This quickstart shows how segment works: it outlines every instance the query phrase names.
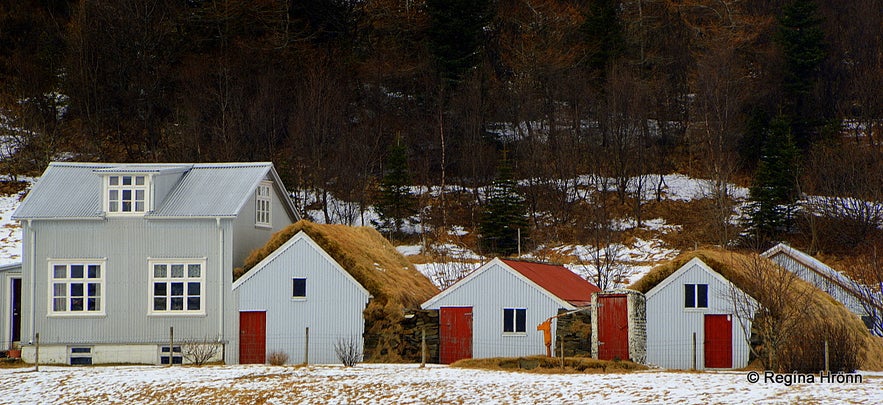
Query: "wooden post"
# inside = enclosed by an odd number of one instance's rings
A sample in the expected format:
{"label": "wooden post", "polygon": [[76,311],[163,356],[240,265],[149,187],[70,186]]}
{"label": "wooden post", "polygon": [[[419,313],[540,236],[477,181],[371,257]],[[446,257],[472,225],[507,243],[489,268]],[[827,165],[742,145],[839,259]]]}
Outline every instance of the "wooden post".
{"label": "wooden post", "polygon": [[692,335],[692,370],[696,370],[697,366],[697,352],[696,354],[697,346],[696,337],[696,333],[695,331]]}
{"label": "wooden post", "polygon": [[174,362],[173,361],[173,347],[174,347],[173,343],[174,341],[173,326],[170,326],[170,330],[169,351],[169,367],[172,367]]}
{"label": "wooden post", "polygon": [[564,341],[563,336],[559,336],[560,342],[561,360],[561,369],[563,370],[565,365],[564,352]]}
{"label": "wooden post", "polygon": [[829,369],[829,346],[827,338],[824,343],[824,351],[825,367],[825,371],[827,375],[830,372]]}
{"label": "wooden post", "polygon": [[421,363],[420,368],[424,368],[425,367],[427,351],[426,350],[426,337],[425,324],[421,329]]}
{"label": "wooden post", "polygon": [[39,355],[40,341],[40,337],[39,333],[35,333],[35,371],[39,371]]}
{"label": "wooden post", "polygon": [[309,364],[308,358],[309,352],[309,327],[305,327],[305,337],[304,358],[304,364]]}

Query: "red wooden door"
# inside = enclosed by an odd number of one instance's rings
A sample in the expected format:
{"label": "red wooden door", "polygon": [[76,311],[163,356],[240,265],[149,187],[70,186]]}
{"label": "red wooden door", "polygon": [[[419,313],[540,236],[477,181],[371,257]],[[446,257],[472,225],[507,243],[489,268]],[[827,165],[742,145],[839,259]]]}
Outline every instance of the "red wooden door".
{"label": "red wooden door", "polygon": [[240,364],[264,364],[266,361],[266,313],[262,311],[250,311],[248,312],[240,312],[240,337],[239,360]]}
{"label": "red wooden door", "polygon": [[612,360],[616,359],[625,360],[629,359],[629,347],[628,318],[627,295],[612,295],[598,296],[597,302],[598,306],[598,358],[604,360]]}
{"label": "red wooden door", "polygon": [[440,363],[445,364],[449,364],[461,359],[472,358],[472,307],[442,307],[440,310],[440,337]]}
{"label": "red wooden door", "polygon": [[705,368],[732,368],[732,320],[731,315],[704,315],[704,346]]}

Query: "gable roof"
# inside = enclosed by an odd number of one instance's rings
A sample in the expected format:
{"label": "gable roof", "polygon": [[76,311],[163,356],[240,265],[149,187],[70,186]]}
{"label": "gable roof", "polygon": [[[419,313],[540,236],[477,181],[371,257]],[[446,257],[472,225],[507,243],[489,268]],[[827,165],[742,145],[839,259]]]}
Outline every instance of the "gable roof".
{"label": "gable roof", "polygon": [[809,270],[837,285],[852,295],[858,298],[863,298],[853,290],[852,286],[854,282],[852,279],[802,251],[791,247],[784,243],[780,243],[760,255],[766,258],[771,259],[778,254],[783,254],[793,259],[804,266]]}
{"label": "gable roof", "polygon": [[278,257],[283,254],[297,242],[303,241],[313,248],[328,261],[332,263],[334,269],[340,272],[349,280],[368,296],[372,295],[359,282],[311,238],[306,233],[301,230],[282,245],[255,265],[253,269],[238,279],[233,283],[232,288],[235,292],[244,282],[253,277],[264,269]]}
{"label": "gable roof", "polygon": [[448,295],[468,284],[472,280],[496,265],[503,269],[512,273],[517,277],[538,290],[542,293],[559,302],[564,308],[571,309],[578,307],[591,305],[591,294],[600,290],[595,286],[562,266],[528,262],[506,259],[494,258],[432,298],[423,303],[421,307],[426,308],[430,307]]}
{"label": "gable roof", "polygon": [[680,266],[677,270],[670,274],[644,294],[648,299],[652,296],[663,290],[667,286],[684,273],[688,271],[695,266],[710,274],[725,285],[734,284],[712,268],[701,259],[698,257],[694,257],[684,264]]}
{"label": "gable roof", "polygon": [[[145,214],[146,218],[218,217],[235,217],[249,199],[259,183],[269,176],[280,194],[287,197],[287,193],[272,164],[268,162],[242,163],[170,164],[147,164],[87,163],[53,162],[48,167],[13,215],[13,219],[103,219],[101,173],[139,173],[156,174],[183,173],[183,177],[170,191],[164,201],[157,201],[155,211]],[[298,214],[289,198],[283,198],[283,204],[291,217],[298,220]]]}
{"label": "gable roof", "polygon": [[261,261],[274,254],[292,238],[303,232],[347,272],[375,298],[371,303],[406,308],[413,307],[437,293],[438,289],[403,256],[398,252],[393,245],[372,227],[355,227],[333,224],[317,224],[305,220],[301,220],[283,229],[272,236],[265,246],[252,252],[246,260],[243,267],[235,270],[234,277],[247,277]]}
{"label": "gable roof", "polygon": [[601,292],[599,288],[561,265],[556,265],[505,259],[500,260],[555,296],[578,307],[590,305],[592,293]]}

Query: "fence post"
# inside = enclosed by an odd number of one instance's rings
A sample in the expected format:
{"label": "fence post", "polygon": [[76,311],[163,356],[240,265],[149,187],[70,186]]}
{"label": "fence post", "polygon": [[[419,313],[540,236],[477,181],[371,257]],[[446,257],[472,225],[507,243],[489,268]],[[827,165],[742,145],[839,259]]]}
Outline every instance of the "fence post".
{"label": "fence post", "polygon": [[564,352],[564,340],[563,336],[559,336],[560,341],[561,361],[561,369],[563,370],[565,365]]}
{"label": "fence post", "polygon": [[425,367],[426,359],[426,337],[425,324],[421,329],[421,363],[420,367],[423,368]]}
{"label": "fence post", "polygon": [[308,358],[309,350],[309,327],[305,327],[305,337],[304,358],[304,365],[309,364]]}
{"label": "fence post", "polygon": [[824,343],[824,350],[825,366],[825,370],[826,374],[830,374],[829,363],[829,346],[827,338]]}
{"label": "fence post", "polygon": [[692,370],[696,370],[697,366],[697,355],[696,350],[697,352],[696,332],[693,332],[692,337]]}
{"label": "fence post", "polygon": [[173,359],[173,343],[174,341],[173,326],[170,326],[170,330],[169,351],[169,367],[172,367],[174,362]]}
{"label": "fence post", "polygon": [[35,337],[35,371],[39,371],[39,358],[40,338],[40,334],[36,332]]}

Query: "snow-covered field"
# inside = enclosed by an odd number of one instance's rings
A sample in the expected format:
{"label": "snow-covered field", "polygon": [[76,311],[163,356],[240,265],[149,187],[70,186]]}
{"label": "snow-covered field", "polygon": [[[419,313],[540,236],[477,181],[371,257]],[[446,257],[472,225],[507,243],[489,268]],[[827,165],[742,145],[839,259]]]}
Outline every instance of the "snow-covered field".
{"label": "snow-covered field", "polygon": [[362,365],[352,368],[331,365],[302,367],[244,366],[167,367],[153,366],[77,367],[42,367],[38,373],[28,369],[0,369],[0,402],[22,404],[124,403],[229,404],[263,403],[272,404],[308,403],[395,404],[415,403],[420,404],[450,403],[479,404],[690,403],[698,404],[721,403],[743,404],[762,403],[856,403],[883,404],[883,373],[862,373],[862,383],[833,384],[819,383],[796,383],[789,386],[770,382],[748,383],[747,372],[710,372],[700,373],[651,371],[620,374],[549,374],[461,369],[434,365],[421,369],[416,365]]}

